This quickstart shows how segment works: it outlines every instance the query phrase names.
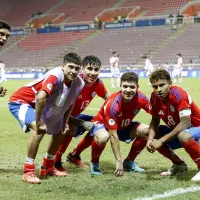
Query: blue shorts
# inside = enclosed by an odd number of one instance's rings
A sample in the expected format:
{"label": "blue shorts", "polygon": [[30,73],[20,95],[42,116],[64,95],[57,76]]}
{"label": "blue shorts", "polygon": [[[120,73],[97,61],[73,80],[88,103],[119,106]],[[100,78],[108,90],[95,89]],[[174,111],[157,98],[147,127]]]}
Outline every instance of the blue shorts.
{"label": "blue shorts", "polygon": [[[200,143],[200,127],[192,127],[190,128],[185,130],[182,132],[186,132],[190,134],[193,138],[193,139],[199,143]],[[182,144],[180,142],[178,138],[176,138],[172,140],[166,143],[169,144],[170,148],[174,150],[180,148],[182,148]],[[171,132],[172,130],[168,127],[164,125],[160,125],[159,130],[159,134],[160,132],[161,137]]]}
{"label": "blue shorts", "polygon": [[28,129],[29,124],[35,121],[36,121],[35,109],[28,104],[23,104],[15,102],[9,102],[8,105],[9,109],[11,113],[18,121],[20,125],[24,132],[26,132],[26,133],[30,131],[29,127]]}
{"label": "blue shorts", "polygon": [[[82,114],[80,114],[76,117],[79,119],[86,121],[91,121],[93,118],[93,116]],[[86,131],[83,127],[79,126],[77,126],[77,130],[74,137],[77,137],[81,135]]]}
{"label": "blue shorts", "polygon": [[[131,122],[131,124],[125,128],[120,130],[117,130],[117,133],[120,141],[122,141],[128,143],[134,140],[135,139],[130,137],[130,132],[133,127],[137,128],[140,124],[139,122]],[[106,126],[105,128],[104,124],[98,123],[96,124],[95,124],[93,128],[92,128],[90,132],[91,134],[89,135],[94,136],[97,131],[101,129],[105,129],[107,132]]]}

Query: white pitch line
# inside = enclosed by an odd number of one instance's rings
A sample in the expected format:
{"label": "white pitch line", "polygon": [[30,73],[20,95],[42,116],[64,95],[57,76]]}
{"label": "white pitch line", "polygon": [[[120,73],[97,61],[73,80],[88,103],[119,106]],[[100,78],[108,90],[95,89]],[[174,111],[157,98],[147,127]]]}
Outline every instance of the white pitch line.
{"label": "white pitch line", "polygon": [[[162,194],[157,194],[150,197],[140,197],[135,199],[133,200],[147,200],[161,199],[169,197],[176,196],[182,194],[193,192],[200,191],[200,186],[191,186],[193,187],[184,188],[180,188],[173,190],[167,191]],[[129,198],[131,200],[132,200],[134,199]]]}

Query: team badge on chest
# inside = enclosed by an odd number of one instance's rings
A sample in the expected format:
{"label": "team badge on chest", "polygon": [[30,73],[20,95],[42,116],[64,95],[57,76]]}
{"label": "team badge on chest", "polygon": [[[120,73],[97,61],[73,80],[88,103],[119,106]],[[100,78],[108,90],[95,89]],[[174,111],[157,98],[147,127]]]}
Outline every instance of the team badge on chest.
{"label": "team badge on chest", "polygon": [[170,106],[170,108],[171,112],[175,112],[175,108],[172,106]]}

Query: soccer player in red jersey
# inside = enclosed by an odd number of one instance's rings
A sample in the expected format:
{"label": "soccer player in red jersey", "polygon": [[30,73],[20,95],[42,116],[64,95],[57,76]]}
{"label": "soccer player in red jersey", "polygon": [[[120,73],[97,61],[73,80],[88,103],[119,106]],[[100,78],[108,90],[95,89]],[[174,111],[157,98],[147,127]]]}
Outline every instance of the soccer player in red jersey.
{"label": "soccer player in red jersey", "polygon": [[66,172],[61,172],[54,168],[54,158],[57,150],[63,139],[63,137],[69,130],[68,121],[75,102],[84,86],[84,82],[78,75],[81,68],[82,58],[75,53],[69,53],[64,56],[63,65],[55,68],[49,71],[44,75],[38,79],[22,87],[12,94],[8,103],[10,111],[20,124],[24,132],[32,131],[28,145],[27,152],[26,161],[24,164],[24,173],[22,177],[22,180],[29,183],[37,184],[41,182],[39,178],[35,175],[35,164],[34,164],[40,143],[45,133],[52,135],[40,171],[40,177],[53,176],[66,176]]}
{"label": "soccer player in red jersey", "polygon": [[[105,102],[96,116],[93,118],[94,126],[90,131],[90,134],[94,136],[92,143],[92,157],[90,165],[91,175],[102,175],[100,168],[99,161],[100,156],[104,149],[107,142],[110,139],[113,152],[116,159],[116,169],[115,174],[119,176],[123,175],[123,168],[127,171],[133,171],[142,172],[145,170],[138,167],[134,161],[136,157],[143,149],[146,145],[146,141],[148,133],[148,126],[144,124],[137,122],[132,122],[133,118],[137,115],[140,110],[143,109],[148,113],[150,113],[149,102],[148,98],[138,90],[138,76],[133,72],[124,73],[121,77],[121,85],[120,83],[121,90],[111,95]],[[120,151],[119,139],[120,140],[125,142],[129,142],[134,139],[130,152],[126,159],[122,163],[122,157]]]}
{"label": "soccer player in red jersey", "polygon": [[[85,84],[85,85],[78,98],[75,103],[72,113],[72,117],[76,117],[85,110],[95,96],[97,95],[102,98],[106,100],[108,98],[109,94],[102,81],[98,77],[100,72],[101,66],[101,61],[96,57],[92,55],[91,55],[84,57],[82,64],[82,74],[80,75],[83,80]],[[65,152],[73,137],[78,135],[83,134],[84,130],[80,127],[78,127],[78,131],[76,125],[71,124],[70,127],[70,134],[66,135],[64,140],[60,146],[56,154],[54,166],[59,170],[61,171],[65,171],[61,164],[62,156]],[[68,160],[75,165],[80,168],[88,168],[88,166],[84,164],[80,157],[81,156],[74,156],[70,153],[68,156]],[[89,121],[90,121],[92,117],[85,115],[81,115],[82,119]],[[91,137],[87,137],[87,140],[91,145],[92,139]]]}
{"label": "soccer player in red jersey", "polygon": [[[11,28],[9,24],[3,21],[0,21],[0,49],[5,45],[8,40],[8,39],[10,35]],[[7,90],[2,87],[0,87],[0,97],[2,97],[6,95]]]}
{"label": "soccer player in red jersey", "polygon": [[[200,110],[194,102],[189,95],[183,88],[176,86],[172,86],[171,78],[168,72],[164,69],[160,69],[153,72],[150,77],[150,81],[152,85],[154,91],[151,96],[152,117],[147,145],[147,149],[151,152],[158,151],[164,156],[172,161],[173,165],[170,169],[166,172],[161,173],[162,176],[169,176],[174,175],[179,172],[187,170],[187,166],[185,162],[178,157],[173,151],[172,149],[175,149],[183,147],[185,150],[196,164],[199,171],[200,169],[200,146],[198,142],[200,139]],[[191,179],[195,182],[200,182],[200,171]],[[160,118],[165,122],[166,126],[160,125]]]}

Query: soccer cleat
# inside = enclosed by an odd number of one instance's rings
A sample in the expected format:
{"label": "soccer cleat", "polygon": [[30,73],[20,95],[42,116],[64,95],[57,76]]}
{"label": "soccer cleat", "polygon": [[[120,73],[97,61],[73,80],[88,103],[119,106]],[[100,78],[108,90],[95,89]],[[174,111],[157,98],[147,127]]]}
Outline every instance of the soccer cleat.
{"label": "soccer cleat", "polygon": [[89,166],[84,164],[84,163],[81,159],[80,155],[73,156],[71,153],[69,153],[66,160],[75,165],[79,168],[85,169],[89,168]]}
{"label": "soccer cleat", "polygon": [[173,176],[177,174],[178,173],[182,172],[187,171],[187,165],[184,161],[182,164],[176,165],[178,164],[173,164],[173,165],[168,171],[164,172],[163,172],[159,175],[164,176]]}
{"label": "soccer cleat", "polygon": [[102,172],[101,172],[99,163],[90,163],[90,172],[92,176],[98,176],[102,175]]}
{"label": "soccer cleat", "polygon": [[191,180],[191,181],[196,182],[200,182],[200,169],[199,171]]}
{"label": "soccer cleat", "polygon": [[56,161],[55,163],[54,161],[54,166],[58,171],[62,172],[66,172],[67,173],[66,169],[62,166],[62,162],[60,161]]}
{"label": "soccer cleat", "polygon": [[25,173],[24,173],[22,177],[22,179],[25,183],[26,182],[33,184],[40,184],[41,183],[40,179],[36,177],[35,172],[31,172],[33,171]]}
{"label": "soccer cleat", "polygon": [[57,170],[54,166],[52,167],[46,168],[48,167],[42,166],[40,170],[40,177],[43,178],[47,177],[48,176],[55,176],[59,177],[66,176],[67,174],[66,169],[65,171],[61,171]]}
{"label": "soccer cleat", "polygon": [[124,171],[131,172],[137,172],[141,173],[145,171],[144,169],[139,167],[134,161],[128,160],[124,160],[123,165]]}

